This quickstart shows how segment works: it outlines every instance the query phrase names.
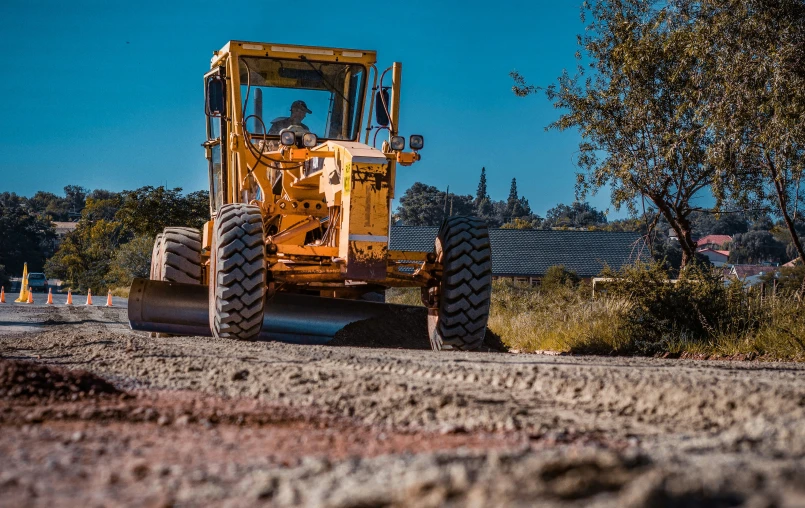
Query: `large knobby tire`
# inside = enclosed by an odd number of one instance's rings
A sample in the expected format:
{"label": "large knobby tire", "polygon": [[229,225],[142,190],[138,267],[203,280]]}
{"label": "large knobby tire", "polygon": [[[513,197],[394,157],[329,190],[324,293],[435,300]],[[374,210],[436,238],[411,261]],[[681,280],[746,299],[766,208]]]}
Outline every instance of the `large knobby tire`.
{"label": "large knobby tire", "polygon": [[442,277],[438,290],[438,305],[429,310],[428,324],[431,345],[434,350],[450,349],[467,350],[475,350],[482,345],[488,320],[491,295],[491,281],[492,267],[490,242],[486,223],[477,217],[455,216],[445,220],[440,229],[436,242],[436,254],[443,267]]}
{"label": "large knobby tire", "polygon": [[202,244],[201,232],[197,229],[186,227],[167,227],[161,236],[159,272],[158,280],[198,285],[203,283],[202,268]]}
{"label": "large knobby tire", "polygon": [[218,213],[215,223],[210,284],[210,315],[211,331],[215,337],[245,340],[255,340],[261,332],[266,286],[265,243],[262,215],[258,206],[237,203],[223,206]]}
{"label": "large knobby tire", "polygon": [[161,233],[156,236],[154,246],[152,251],[150,273],[150,280],[161,280],[160,275],[160,256],[162,241],[163,234]]}

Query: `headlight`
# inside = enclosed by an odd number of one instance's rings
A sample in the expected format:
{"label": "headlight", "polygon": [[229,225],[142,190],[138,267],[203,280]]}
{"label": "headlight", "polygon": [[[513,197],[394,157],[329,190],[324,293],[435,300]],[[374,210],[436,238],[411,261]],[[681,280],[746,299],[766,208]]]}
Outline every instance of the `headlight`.
{"label": "headlight", "polygon": [[396,151],[400,151],[404,150],[405,146],[405,138],[402,136],[393,136],[390,143],[392,150]]}
{"label": "headlight", "polygon": [[421,135],[411,135],[409,139],[409,145],[412,150],[419,150],[423,148],[424,144],[424,137]]}
{"label": "headlight", "polygon": [[284,130],[280,132],[280,141],[282,145],[287,146],[291,146],[295,145],[296,141],[296,137],[294,132],[289,130]]}
{"label": "headlight", "polygon": [[303,145],[308,148],[311,148],[317,145],[318,142],[317,137],[314,133],[305,133],[303,137]]}

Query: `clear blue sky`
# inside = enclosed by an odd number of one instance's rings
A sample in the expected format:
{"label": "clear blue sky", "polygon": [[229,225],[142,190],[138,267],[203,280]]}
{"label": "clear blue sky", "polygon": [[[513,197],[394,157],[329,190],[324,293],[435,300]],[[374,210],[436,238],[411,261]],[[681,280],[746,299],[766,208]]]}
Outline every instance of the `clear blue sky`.
{"label": "clear blue sky", "polygon": [[[426,135],[423,161],[398,172],[398,195],[416,180],[464,194],[475,194],[481,166],[486,166],[492,198],[506,199],[511,179],[516,176],[519,189],[539,215],[559,202],[573,202],[575,170],[571,161],[579,139],[576,133],[545,132],[544,128],[559,114],[542,95],[519,99],[512,94],[509,71],[517,69],[536,85],[548,85],[564,70],[575,68],[576,35],[584,29],[578,17],[580,0],[511,2],[472,1],[426,2],[292,2],[294,11],[284,14],[275,2],[140,1],[136,2],[3,0],[0,4],[0,44],[7,52],[5,77],[0,82],[4,116],[0,126],[0,190],[29,195],[40,189],[60,193],[65,184],[117,190],[164,184],[189,190],[207,189],[207,166],[200,143],[205,138],[202,81],[212,53],[231,39],[376,49],[381,67],[396,60],[404,62],[401,131]],[[606,191],[590,201],[601,210],[609,207]]]}

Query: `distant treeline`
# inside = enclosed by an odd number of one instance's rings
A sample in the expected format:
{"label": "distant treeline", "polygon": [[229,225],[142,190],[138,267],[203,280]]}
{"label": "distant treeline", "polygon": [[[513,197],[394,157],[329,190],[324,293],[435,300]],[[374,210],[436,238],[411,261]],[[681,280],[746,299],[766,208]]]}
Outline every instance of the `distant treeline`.
{"label": "distant treeline", "polygon": [[[170,189],[148,186],[129,191],[116,192],[99,189],[91,191],[80,186],[66,186],[63,196],[41,191],[28,198],[7,192],[0,194],[0,283],[8,286],[8,276],[21,274],[24,263],[28,263],[29,271],[44,271],[48,277],[61,279],[74,289],[104,291],[108,288],[128,285],[133,277],[148,275],[154,236],[166,226],[187,226],[200,227],[209,217],[209,200],[207,190],[183,194],[181,188]],[[57,237],[54,222],[77,222],[76,227],[62,238]]]}

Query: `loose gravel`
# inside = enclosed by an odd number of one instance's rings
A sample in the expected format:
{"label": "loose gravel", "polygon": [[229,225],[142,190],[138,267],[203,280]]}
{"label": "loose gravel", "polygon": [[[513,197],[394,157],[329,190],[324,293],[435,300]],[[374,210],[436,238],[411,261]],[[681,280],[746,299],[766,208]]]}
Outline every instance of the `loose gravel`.
{"label": "loose gravel", "polygon": [[[126,504],[133,492],[162,503],[182,505],[227,501],[234,505],[383,506],[499,506],[544,504],[551,506],[805,506],[805,367],[801,364],[529,355],[498,353],[437,353],[414,349],[392,349],[386,336],[367,344],[350,342],[336,347],[240,342],[197,337],[150,338],[127,330],[124,309],[49,308],[33,317],[16,307],[0,308],[0,322],[26,321],[43,323],[38,331],[0,334],[0,356],[92,372],[131,394],[190,393],[236,404],[248,401],[305,415],[315,428],[330,428],[338,435],[427,436],[429,446],[412,449],[390,448],[379,455],[332,456],[298,445],[299,453],[283,465],[251,454],[211,454],[209,450],[226,445],[214,436],[221,426],[189,419],[193,444],[212,458],[203,464],[182,459],[154,458],[145,465],[148,475],[124,474],[115,480],[103,480],[96,464],[103,460],[63,453],[52,460],[86,462],[87,488],[70,500],[98,499]],[[0,464],[0,492],[14,492],[20,500],[67,504],[57,490],[50,494],[11,462]],[[60,440],[77,425],[72,419],[21,425],[17,407],[2,401],[7,436],[27,432],[34,444],[45,430]],[[136,446],[122,447],[109,435],[109,451],[128,457]],[[237,420],[226,423],[228,432],[256,432],[248,422],[238,428]],[[464,436],[467,442],[439,447],[440,436],[445,442]],[[299,427],[300,438],[313,431]],[[103,424],[91,419],[86,428]]]}

